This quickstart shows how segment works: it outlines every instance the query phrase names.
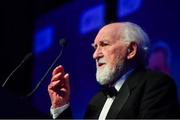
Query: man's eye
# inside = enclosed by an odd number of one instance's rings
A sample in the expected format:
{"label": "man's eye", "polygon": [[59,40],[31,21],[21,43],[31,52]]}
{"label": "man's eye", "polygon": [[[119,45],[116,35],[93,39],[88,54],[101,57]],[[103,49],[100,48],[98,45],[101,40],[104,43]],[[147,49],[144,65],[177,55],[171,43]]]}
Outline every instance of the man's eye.
{"label": "man's eye", "polygon": [[97,48],[97,45],[93,44],[90,45],[95,49]]}
{"label": "man's eye", "polygon": [[103,47],[109,45],[108,43],[103,43],[105,42],[101,43],[102,48]]}

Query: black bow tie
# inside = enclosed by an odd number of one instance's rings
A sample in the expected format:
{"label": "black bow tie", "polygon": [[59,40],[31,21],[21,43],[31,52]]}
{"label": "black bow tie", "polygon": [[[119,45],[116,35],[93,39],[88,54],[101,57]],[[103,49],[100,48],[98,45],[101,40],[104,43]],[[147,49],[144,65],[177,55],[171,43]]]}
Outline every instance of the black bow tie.
{"label": "black bow tie", "polygon": [[108,97],[112,97],[117,95],[118,93],[118,91],[114,88],[116,87],[103,87],[102,90],[104,94]]}

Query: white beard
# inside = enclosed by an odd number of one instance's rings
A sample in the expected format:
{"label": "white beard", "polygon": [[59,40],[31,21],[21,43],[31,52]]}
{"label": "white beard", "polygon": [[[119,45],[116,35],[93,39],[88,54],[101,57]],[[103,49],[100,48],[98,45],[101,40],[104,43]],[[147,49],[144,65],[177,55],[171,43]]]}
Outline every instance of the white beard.
{"label": "white beard", "polygon": [[117,77],[120,77],[121,71],[122,73],[123,67],[124,65],[119,63],[118,65],[113,68],[111,68],[107,65],[104,66],[104,68],[97,68],[96,77],[97,82],[101,85],[106,85],[111,83],[115,80],[119,78]]}

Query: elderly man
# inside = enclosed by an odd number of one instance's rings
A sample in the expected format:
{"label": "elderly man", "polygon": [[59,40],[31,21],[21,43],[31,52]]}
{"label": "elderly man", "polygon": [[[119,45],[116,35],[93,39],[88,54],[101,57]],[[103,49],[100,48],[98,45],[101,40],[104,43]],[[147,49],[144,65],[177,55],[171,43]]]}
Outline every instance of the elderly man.
{"label": "elderly man", "polygon": [[[178,117],[179,110],[179,106],[176,94],[176,88],[175,84],[169,76],[159,73],[152,72],[145,69],[145,65],[147,60],[147,56],[149,48],[149,41],[148,37],[144,31],[137,25],[129,22],[124,22],[120,23],[114,23],[104,26],[99,32],[94,41],[93,46],[95,49],[93,56],[96,62],[97,71],[96,74],[96,78],[99,84],[103,86],[104,89],[95,95],[90,102],[88,106],[84,118],[104,119],[129,118],[174,118]],[[69,96],[70,94],[69,77],[68,73],[65,73],[63,66],[59,66],[54,69],[52,74],[52,78],[50,83],[48,87],[48,90],[52,105],[51,108],[51,112],[54,118],[68,118],[69,108]]]}

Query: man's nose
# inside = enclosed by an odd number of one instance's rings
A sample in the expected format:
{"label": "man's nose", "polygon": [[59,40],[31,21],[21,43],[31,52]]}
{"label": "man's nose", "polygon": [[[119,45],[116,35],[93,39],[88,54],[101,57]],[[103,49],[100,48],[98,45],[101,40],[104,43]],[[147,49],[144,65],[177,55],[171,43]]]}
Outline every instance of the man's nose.
{"label": "man's nose", "polygon": [[98,48],[94,51],[93,55],[93,59],[98,59],[103,56],[102,50],[99,48]]}

